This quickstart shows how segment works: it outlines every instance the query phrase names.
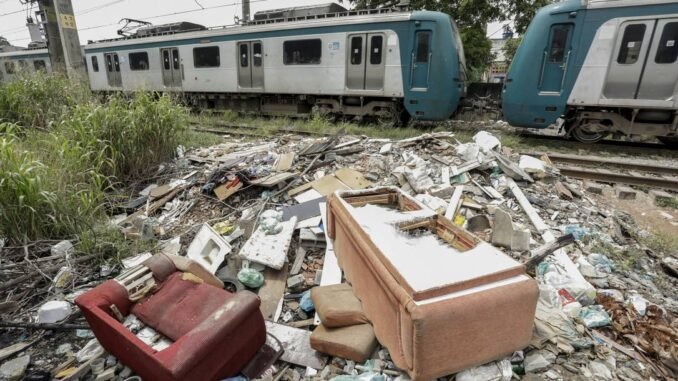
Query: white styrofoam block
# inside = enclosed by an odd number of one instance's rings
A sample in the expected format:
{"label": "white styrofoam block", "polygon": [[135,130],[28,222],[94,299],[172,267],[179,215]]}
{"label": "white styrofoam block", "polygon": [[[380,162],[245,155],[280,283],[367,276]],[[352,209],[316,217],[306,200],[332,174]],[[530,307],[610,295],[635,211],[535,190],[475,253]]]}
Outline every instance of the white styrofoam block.
{"label": "white styrofoam block", "polygon": [[288,221],[280,223],[283,227],[282,231],[278,234],[268,235],[259,227],[244,245],[239,254],[242,258],[255,263],[260,263],[277,270],[282,268],[287,258],[287,252],[290,245],[297,221],[297,217],[293,217]]}
{"label": "white styrofoam block", "polygon": [[65,301],[51,301],[44,304],[39,308],[38,313],[38,323],[55,323],[60,321],[64,319],[69,316],[72,312],[72,308],[71,304]]}
{"label": "white styrofoam block", "polygon": [[187,252],[187,257],[193,260],[202,266],[207,270],[214,274],[222,263],[227,255],[231,251],[231,247],[225,239],[208,224],[204,224],[190,245]]}

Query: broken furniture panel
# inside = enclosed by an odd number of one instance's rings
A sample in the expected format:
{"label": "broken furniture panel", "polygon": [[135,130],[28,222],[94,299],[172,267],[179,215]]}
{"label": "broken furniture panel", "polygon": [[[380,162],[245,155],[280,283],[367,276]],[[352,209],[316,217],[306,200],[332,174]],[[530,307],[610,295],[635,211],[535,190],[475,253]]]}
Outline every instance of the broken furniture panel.
{"label": "broken furniture panel", "polygon": [[333,242],[339,263],[372,324],[379,342],[387,347],[396,365],[407,371],[413,380],[429,380],[501,358],[527,346],[531,338],[538,291],[536,282],[525,274],[523,266],[492,246],[453,224],[396,188],[377,188],[372,190],[339,192],[329,197],[328,233]]}
{"label": "broken furniture panel", "polygon": [[258,227],[250,239],[245,243],[240,252],[239,256],[252,262],[262,264],[277,270],[281,269],[286,261],[288,249],[290,245],[297,221],[296,217],[293,217],[289,220],[281,223],[283,229],[277,234],[266,234],[262,227]]}

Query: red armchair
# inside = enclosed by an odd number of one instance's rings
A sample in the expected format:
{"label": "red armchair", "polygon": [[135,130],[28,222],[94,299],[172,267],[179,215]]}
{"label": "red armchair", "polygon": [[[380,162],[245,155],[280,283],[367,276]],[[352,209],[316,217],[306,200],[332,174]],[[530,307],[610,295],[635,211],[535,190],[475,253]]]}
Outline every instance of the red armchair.
{"label": "red armchair", "polygon": [[[202,281],[196,276],[176,271],[168,257],[156,257],[144,264],[152,272],[146,280],[156,284],[151,293],[136,303],[130,300],[129,286],[119,280],[110,280],[79,297],[76,302],[102,346],[146,381],[203,381],[218,380],[238,374],[264,343],[266,336],[264,320],[259,310],[260,301],[255,294],[245,291],[233,294]],[[111,305],[116,306],[122,315],[134,314],[145,324],[173,341],[172,346],[157,352],[139,339],[116,319]],[[137,271],[144,271],[143,266]]]}

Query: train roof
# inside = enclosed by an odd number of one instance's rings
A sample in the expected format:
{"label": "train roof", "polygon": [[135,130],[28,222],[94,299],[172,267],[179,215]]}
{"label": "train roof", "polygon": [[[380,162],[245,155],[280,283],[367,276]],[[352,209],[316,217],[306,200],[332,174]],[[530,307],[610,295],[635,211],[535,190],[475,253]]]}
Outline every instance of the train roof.
{"label": "train roof", "polygon": [[28,49],[5,52],[0,53],[0,58],[16,58],[40,56],[48,56],[48,48],[39,48],[37,49]]}
{"label": "train roof", "polygon": [[380,23],[403,21],[411,20],[415,15],[433,14],[438,12],[414,11],[395,12],[391,10],[365,10],[363,11],[351,11],[319,16],[305,17],[289,20],[266,20],[266,22],[251,22],[245,25],[235,25],[210,28],[204,31],[196,31],[143,37],[135,36],[98,41],[90,43],[85,47],[85,51],[101,48],[120,46],[124,46],[167,41],[168,39],[179,40],[201,39],[219,36],[290,30],[305,28],[313,28],[337,26],[355,24]]}
{"label": "train roof", "polygon": [[581,0],[581,5],[588,9],[612,8],[619,7],[642,6],[653,5],[658,5],[663,4],[676,3],[676,0]]}

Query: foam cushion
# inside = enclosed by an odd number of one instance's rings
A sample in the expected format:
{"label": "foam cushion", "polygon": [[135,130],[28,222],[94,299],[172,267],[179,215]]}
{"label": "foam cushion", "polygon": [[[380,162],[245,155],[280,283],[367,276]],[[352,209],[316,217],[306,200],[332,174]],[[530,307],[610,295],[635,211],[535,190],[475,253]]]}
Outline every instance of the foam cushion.
{"label": "foam cushion", "polygon": [[331,328],[338,328],[361,324],[370,323],[363,310],[361,302],[353,293],[351,286],[347,284],[334,285],[312,288],[311,296],[317,312],[324,326]]}
{"label": "foam cushion", "polygon": [[329,355],[351,360],[361,363],[365,362],[370,356],[375,349],[377,342],[372,326],[369,324],[354,325],[341,328],[328,328],[321,324],[314,331],[311,335],[310,341],[312,348],[318,351]]}

